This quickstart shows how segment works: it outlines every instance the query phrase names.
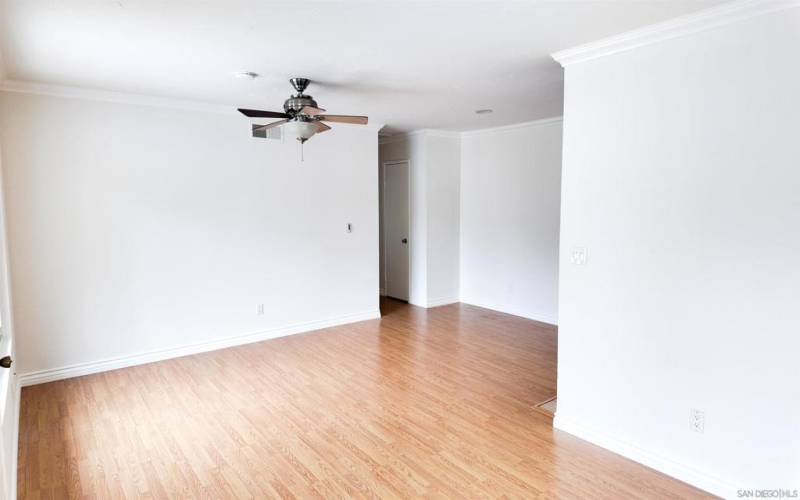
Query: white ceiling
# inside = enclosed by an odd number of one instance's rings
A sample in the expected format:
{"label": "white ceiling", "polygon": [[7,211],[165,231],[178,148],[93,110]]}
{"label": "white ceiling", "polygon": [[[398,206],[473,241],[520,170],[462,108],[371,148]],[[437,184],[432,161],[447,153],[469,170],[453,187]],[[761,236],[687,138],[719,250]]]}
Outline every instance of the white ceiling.
{"label": "white ceiling", "polygon": [[[425,128],[464,130],[503,125],[559,115],[562,107],[563,70],[548,55],[553,52],[711,6],[721,0],[536,1],[318,2],[269,2],[261,0],[0,0],[0,46],[7,79],[135,93],[278,111],[291,90],[287,78],[298,75],[317,81],[307,91],[325,108],[334,113],[369,115],[373,122],[387,124],[394,132]],[[254,71],[264,76],[252,82],[233,78],[236,71]],[[493,108],[494,114],[475,115],[478,108]]]}

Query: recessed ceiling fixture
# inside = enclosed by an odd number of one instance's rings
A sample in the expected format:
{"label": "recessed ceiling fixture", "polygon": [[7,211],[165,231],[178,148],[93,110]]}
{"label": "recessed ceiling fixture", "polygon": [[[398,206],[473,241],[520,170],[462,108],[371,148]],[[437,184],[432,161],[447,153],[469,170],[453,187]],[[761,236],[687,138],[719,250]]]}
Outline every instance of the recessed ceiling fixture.
{"label": "recessed ceiling fixture", "polygon": [[259,75],[259,74],[254,72],[248,71],[244,72],[237,72],[234,76],[239,79],[249,80],[253,80],[260,76]]}
{"label": "recessed ceiling fixture", "polygon": [[324,132],[331,129],[323,121],[366,125],[368,120],[367,116],[355,116],[326,114],[324,109],[317,108],[317,103],[312,96],[303,93],[310,82],[307,78],[293,78],[289,81],[297,92],[286,100],[283,106],[284,112],[267,111],[248,109],[237,109],[241,113],[250,118],[277,118],[281,120],[254,128],[254,131],[263,131],[273,127],[282,126],[287,135],[298,140],[301,145],[315,134]]}
{"label": "recessed ceiling fixture", "polygon": [[491,109],[477,109],[479,110],[475,110],[475,113],[480,115],[485,114],[489,114],[493,112],[493,110]]}

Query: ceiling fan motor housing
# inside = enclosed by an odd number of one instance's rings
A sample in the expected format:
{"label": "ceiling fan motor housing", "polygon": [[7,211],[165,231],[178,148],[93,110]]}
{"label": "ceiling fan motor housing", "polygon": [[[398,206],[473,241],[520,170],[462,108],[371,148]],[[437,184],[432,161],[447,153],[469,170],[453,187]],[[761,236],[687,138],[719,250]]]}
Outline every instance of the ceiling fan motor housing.
{"label": "ceiling fan motor housing", "polygon": [[286,113],[293,116],[299,112],[304,106],[318,107],[316,101],[310,96],[303,94],[304,91],[310,83],[310,80],[306,78],[291,78],[290,82],[297,92],[298,93],[292,96],[284,102],[284,109]]}
{"label": "ceiling fan motor housing", "polygon": [[310,96],[300,93],[290,97],[285,101],[283,106],[286,113],[293,116],[299,112],[303,108],[307,106],[318,108],[317,102]]}

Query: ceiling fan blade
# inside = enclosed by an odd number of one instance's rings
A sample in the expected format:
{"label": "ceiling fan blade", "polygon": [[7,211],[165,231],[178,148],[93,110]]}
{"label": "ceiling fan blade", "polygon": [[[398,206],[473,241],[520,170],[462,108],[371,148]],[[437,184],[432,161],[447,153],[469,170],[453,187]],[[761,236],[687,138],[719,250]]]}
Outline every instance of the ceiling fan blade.
{"label": "ceiling fan blade", "polygon": [[289,118],[288,114],[279,112],[256,110],[239,108],[238,111],[248,117],[255,118]]}
{"label": "ceiling fan blade", "polygon": [[333,122],[344,123],[357,124],[366,125],[368,122],[368,117],[364,116],[337,115],[336,115],[320,115],[317,117],[321,120]]}
{"label": "ceiling fan blade", "polygon": [[289,119],[283,119],[285,120],[280,120],[272,123],[260,126],[256,125],[253,126],[253,131],[256,132],[264,131],[281,125],[289,121]]}
{"label": "ceiling fan blade", "polygon": [[310,106],[304,106],[300,111],[300,113],[310,116],[316,116],[320,114],[325,112],[326,110],[323,109]]}
{"label": "ceiling fan blade", "polygon": [[316,133],[321,133],[327,131],[331,129],[331,127],[319,121],[316,122],[316,126],[317,130]]}

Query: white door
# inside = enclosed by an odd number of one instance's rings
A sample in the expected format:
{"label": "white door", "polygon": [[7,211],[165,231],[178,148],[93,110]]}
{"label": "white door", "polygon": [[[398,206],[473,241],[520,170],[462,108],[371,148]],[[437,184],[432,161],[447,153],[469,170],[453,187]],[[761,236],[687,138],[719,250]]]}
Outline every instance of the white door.
{"label": "white door", "polygon": [[[12,493],[15,489],[16,476],[15,469],[16,465],[14,441],[15,437],[15,430],[17,387],[13,366],[9,368],[0,366],[0,486],[0,498],[13,498]],[[10,299],[8,275],[4,204],[2,196],[2,169],[0,165],[0,360],[4,362],[13,359],[13,349],[14,349],[10,319]]]}
{"label": "white door", "polygon": [[407,301],[409,297],[409,177],[410,171],[408,161],[384,163],[384,204],[383,211],[385,260],[384,264],[386,277],[385,292],[387,296]]}

